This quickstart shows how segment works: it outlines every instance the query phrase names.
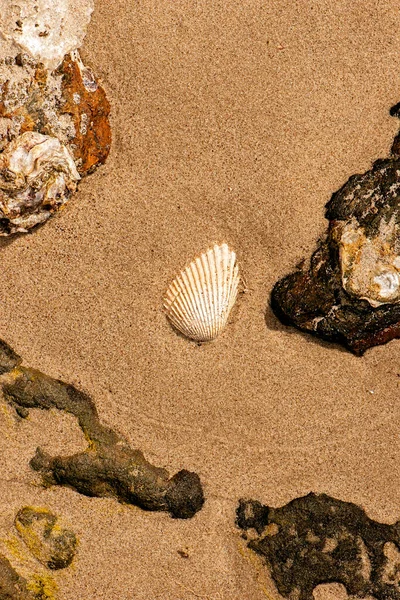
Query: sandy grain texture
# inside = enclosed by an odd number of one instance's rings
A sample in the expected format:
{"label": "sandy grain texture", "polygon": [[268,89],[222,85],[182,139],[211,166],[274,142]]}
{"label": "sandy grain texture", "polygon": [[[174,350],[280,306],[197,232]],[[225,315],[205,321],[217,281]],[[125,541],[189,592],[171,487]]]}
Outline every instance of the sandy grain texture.
{"label": "sandy grain texture", "polygon": [[[238,497],[251,497],[276,507],[311,490],[363,505],[370,517],[392,523],[399,518],[399,431],[400,341],[371,350],[362,359],[282,327],[265,308],[272,285],[313,249],[324,228],[324,204],[352,173],[365,171],[376,157],[387,154],[399,124],[387,112],[400,98],[400,13],[394,0],[243,1],[193,0],[98,0],[82,53],[86,62],[101,77],[112,105],[113,147],[106,165],[84,181],[70,205],[39,231],[1,245],[0,334],[32,366],[91,392],[102,419],[142,449],[148,459],[172,472],[185,468],[199,473],[208,502],[194,519],[182,522],[101,499],[88,499],[66,489],[44,489],[30,484],[38,480],[27,464],[38,444],[50,452],[68,454],[86,446],[74,419],[56,414],[35,413],[18,425],[9,410],[1,403],[0,533],[7,538],[17,510],[24,505],[47,506],[70,523],[81,542],[73,566],[55,575],[62,600],[259,600],[276,597],[267,579],[245,553],[233,520]],[[161,311],[163,293],[178,270],[213,242],[227,241],[236,250],[249,291],[240,297],[227,330],[215,343],[199,347],[174,333]],[[343,599],[342,590],[333,587],[325,598]]]}

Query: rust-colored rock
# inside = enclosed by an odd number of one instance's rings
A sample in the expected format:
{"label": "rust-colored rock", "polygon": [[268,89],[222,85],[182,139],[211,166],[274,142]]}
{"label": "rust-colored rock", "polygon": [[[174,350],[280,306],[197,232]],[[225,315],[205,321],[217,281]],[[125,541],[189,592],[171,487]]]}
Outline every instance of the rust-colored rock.
{"label": "rust-colored rock", "polygon": [[108,118],[110,111],[110,106],[103,89],[97,82],[91,70],[84,66],[77,53],[66,56],[60,68],[62,76],[62,96],[64,103],[61,113],[71,115],[75,130],[75,134],[70,144],[81,175],[87,174],[100,164],[104,163],[109,153],[111,142],[111,131]]}
{"label": "rust-colored rock", "polygon": [[[79,175],[75,180],[85,176],[94,171],[99,165],[104,163],[110,151],[111,135],[109,120],[110,106],[104,91],[95,78],[91,70],[84,66],[78,52],[74,51],[65,57],[58,69],[52,72],[27,55],[19,55],[0,60],[0,152],[7,152],[10,144],[28,132],[56,138],[59,142],[72,157]],[[27,202],[18,205],[18,222],[16,226],[10,220],[10,201],[6,198],[4,211],[0,206],[0,235],[6,235],[27,230],[49,218],[54,211],[68,200],[73,186],[65,186],[65,193],[61,193],[50,211],[35,199],[31,201],[32,195],[29,189],[29,182],[26,180],[26,189],[8,187],[9,196],[13,197],[17,194],[26,198]],[[49,179],[57,179],[58,173],[49,174]]]}

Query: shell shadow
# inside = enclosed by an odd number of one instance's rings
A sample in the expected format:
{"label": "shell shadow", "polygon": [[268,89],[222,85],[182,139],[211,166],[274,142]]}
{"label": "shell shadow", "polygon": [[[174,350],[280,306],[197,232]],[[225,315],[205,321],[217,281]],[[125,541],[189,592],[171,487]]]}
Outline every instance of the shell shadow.
{"label": "shell shadow", "polygon": [[36,225],[32,228],[25,232],[15,233],[8,235],[0,236],[0,250],[7,247],[19,239],[23,238],[27,239],[31,236],[34,236],[36,232],[40,231],[44,227],[46,226],[49,221],[60,216],[56,213],[49,218],[45,221]]}
{"label": "shell shadow", "polygon": [[18,233],[8,236],[0,237],[0,253],[3,248],[9,247],[8,246],[10,245],[18,239],[27,235],[26,233]]}

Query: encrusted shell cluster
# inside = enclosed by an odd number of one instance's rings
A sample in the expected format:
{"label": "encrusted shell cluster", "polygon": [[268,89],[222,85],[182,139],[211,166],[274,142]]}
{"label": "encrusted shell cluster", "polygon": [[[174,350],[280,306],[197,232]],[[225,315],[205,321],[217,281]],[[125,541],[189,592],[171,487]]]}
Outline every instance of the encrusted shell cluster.
{"label": "encrusted shell cluster", "polygon": [[164,301],[164,306],[167,316],[174,327],[188,338],[200,342],[210,341],[215,339],[222,331],[226,325],[231,311],[235,303],[237,297],[240,278],[235,252],[229,249],[228,244],[215,245],[215,246],[202,254],[180,273],[168,288]]}
{"label": "encrusted shell cluster", "polygon": [[368,301],[374,307],[378,307],[384,304],[392,304],[400,302],[400,233],[397,213],[388,222],[381,220],[375,235],[368,235],[364,228],[354,218],[346,224],[337,223],[336,228],[340,228],[339,241],[340,262],[341,266],[343,288],[351,295]]}
{"label": "encrusted shell cluster", "polygon": [[89,68],[84,65],[77,49],[83,39],[93,8],[93,0],[57,0],[56,7],[53,0],[12,0],[0,0],[0,235],[8,235],[25,231],[46,220],[69,199],[80,179],[105,162],[111,146],[111,133],[109,119],[110,106],[104,91]]}

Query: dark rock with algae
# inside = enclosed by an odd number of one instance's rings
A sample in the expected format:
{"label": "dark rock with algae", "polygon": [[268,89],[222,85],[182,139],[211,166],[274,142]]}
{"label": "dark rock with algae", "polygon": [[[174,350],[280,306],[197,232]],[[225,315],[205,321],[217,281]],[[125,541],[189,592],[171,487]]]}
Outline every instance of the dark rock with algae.
{"label": "dark rock with algae", "polygon": [[344,585],[348,594],[361,598],[373,596],[378,600],[400,600],[400,521],[392,525],[379,523],[369,518],[362,508],[354,504],[338,500],[324,494],[311,494],[295,499],[281,508],[272,508],[252,500],[241,500],[237,512],[237,524],[249,539],[248,547],[259,555],[269,568],[274,582],[280,594],[287,598],[299,600],[312,600],[314,587],[326,583],[339,583]]}
{"label": "dark rock with algae", "polygon": [[36,370],[21,365],[21,360],[4,341],[0,346],[0,373],[3,372],[0,382],[4,397],[22,418],[26,417],[31,409],[57,409],[75,416],[88,442],[88,449],[71,456],[51,456],[38,449],[31,461],[32,468],[41,474],[45,485],[65,485],[87,496],[104,497],[112,497],[122,502],[136,505],[146,510],[167,511],[175,518],[191,518],[202,508],[204,501],[203,491],[198,474],[183,470],[171,477],[165,469],[156,467],[147,461],[140,450],[131,448],[125,439],[114,431],[101,423],[94,403],[90,396],[71,385],[52,378]]}
{"label": "dark rock with algae", "polygon": [[37,596],[28,589],[26,580],[17,573],[6,557],[0,555],[0,600],[39,600]]}

